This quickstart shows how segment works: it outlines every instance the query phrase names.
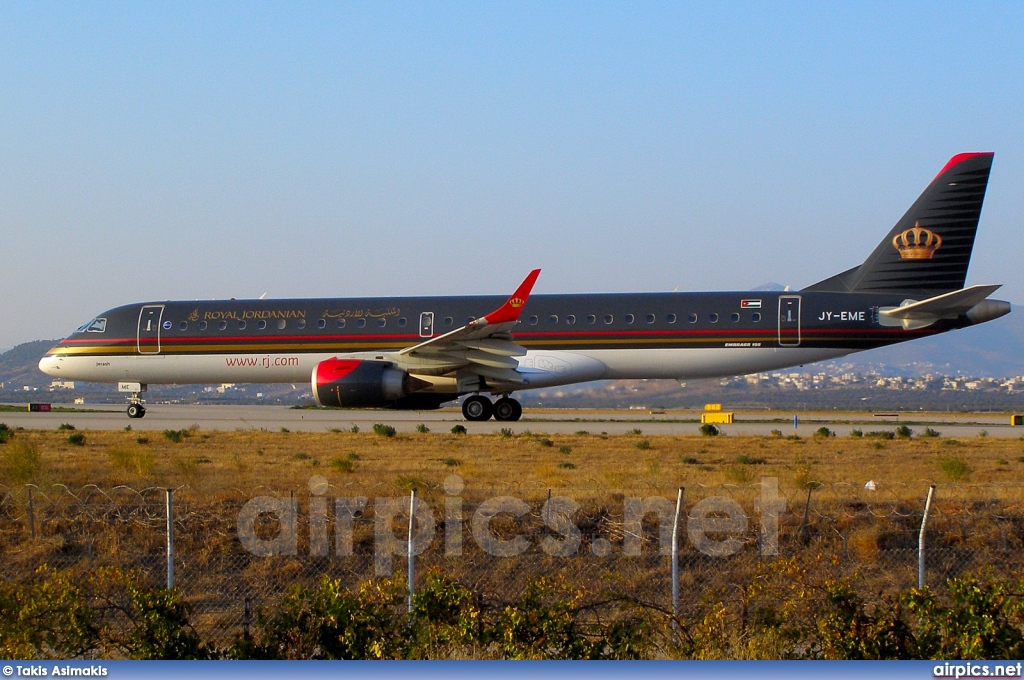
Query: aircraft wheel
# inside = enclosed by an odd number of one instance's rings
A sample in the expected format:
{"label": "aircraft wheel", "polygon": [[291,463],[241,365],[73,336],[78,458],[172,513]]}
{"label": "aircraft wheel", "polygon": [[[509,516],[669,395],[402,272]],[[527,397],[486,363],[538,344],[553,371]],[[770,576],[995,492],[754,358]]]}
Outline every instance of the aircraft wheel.
{"label": "aircraft wheel", "polygon": [[127,408],[127,413],[128,417],[134,419],[143,417],[145,413],[145,409],[139,404],[130,404]]}
{"label": "aircraft wheel", "polygon": [[472,395],[463,402],[462,409],[464,417],[469,421],[486,421],[492,416],[494,409],[492,402],[487,397],[480,395]]}
{"label": "aircraft wheel", "polygon": [[518,421],[522,415],[522,406],[517,400],[507,397],[495,401],[494,408],[494,416],[497,421]]}

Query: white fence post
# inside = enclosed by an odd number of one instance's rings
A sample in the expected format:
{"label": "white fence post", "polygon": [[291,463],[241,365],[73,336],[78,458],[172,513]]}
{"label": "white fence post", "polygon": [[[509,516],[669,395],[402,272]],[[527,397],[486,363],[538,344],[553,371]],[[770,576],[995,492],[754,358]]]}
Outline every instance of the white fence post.
{"label": "white fence post", "polygon": [[676,644],[679,644],[679,623],[678,619],[679,599],[678,531],[684,491],[684,488],[680,487],[677,492],[677,501],[674,514],[671,541],[672,612],[673,616],[672,625],[672,629]]}
{"label": "white fence post", "polygon": [[414,534],[416,495],[416,490],[412,488],[410,502],[407,549],[407,558],[408,562],[407,567],[408,596],[407,603],[408,612],[411,616],[413,609],[414,583]]}
{"label": "white fence post", "polygon": [[918,588],[923,588],[925,585],[925,578],[926,560],[925,556],[926,542],[925,538],[926,526],[934,493],[936,486],[932,484],[929,489],[924,510],[919,536],[918,555]]}
{"label": "white fence post", "polygon": [[172,498],[173,490],[167,487],[166,492],[166,520],[167,542],[167,588],[171,590],[174,586],[174,542],[173,519],[173,505]]}

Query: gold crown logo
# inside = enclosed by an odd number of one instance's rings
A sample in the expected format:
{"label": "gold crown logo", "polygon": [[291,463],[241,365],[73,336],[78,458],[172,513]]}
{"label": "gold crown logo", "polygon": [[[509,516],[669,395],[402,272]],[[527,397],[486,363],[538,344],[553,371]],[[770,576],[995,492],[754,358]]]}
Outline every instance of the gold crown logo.
{"label": "gold crown logo", "polygon": [[524,300],[518,297],[513,297],[507,302],[512,308],[517,309],[521,308],[525,304]]}
{"label": "gold crown logo", "polygon": [[193,322],[198,320],[199,316],[198,309],[196,309],[189,315],[188,320]]}
{"label": "gold crown logo", "polygon": [[935,252],[942,246],[942,237],[927,229],[920,227],[919,223],[915,222],[915,226],[895,236],[892,242],[893,246],[900,254],[901,260],[916,260],[931,259]]}

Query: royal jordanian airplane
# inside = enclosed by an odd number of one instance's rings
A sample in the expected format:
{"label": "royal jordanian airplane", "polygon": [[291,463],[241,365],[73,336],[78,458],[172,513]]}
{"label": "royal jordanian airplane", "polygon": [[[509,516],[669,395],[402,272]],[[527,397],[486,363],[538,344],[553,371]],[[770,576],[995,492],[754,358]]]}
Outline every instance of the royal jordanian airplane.
{"label": "royal jordanian airplane", "polygon": [[[986,322],[1009,313],[1010,303],[987,299],[999,285],[964,286],[993,157],[993,153],[965,153],[954,156],[862,264],[797,292],[742,292],[530,295],[540,271],[534,269],[508,299],[494,296],[148,302],[116,307],[94,318],[48,352],[38,365],[45,374],[66,379],[115,383],[130,396],[127,412],[132,419],[146,415],[141,395],[149,384],[311,382],[313,396],[320,406],[433,409],[467,394],[461,409],[468,420],[519,420],[523,407],[510,395],[520,390],[606,379],[666,378],[683,380],[748,374],[815,362]],[[843,234],[817,233],[842,249]]]}

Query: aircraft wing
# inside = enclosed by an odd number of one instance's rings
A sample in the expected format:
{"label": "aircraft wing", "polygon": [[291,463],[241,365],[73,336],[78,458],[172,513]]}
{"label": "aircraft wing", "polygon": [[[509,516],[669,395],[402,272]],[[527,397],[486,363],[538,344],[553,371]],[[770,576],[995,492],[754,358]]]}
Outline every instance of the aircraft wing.
{"label": "aircraft wing", "polygon": [[996,285],[977,285],[954,291],[920,301],[908,303],[898,307],[879,309],[880,320],[891,320],[889,325],[902,325],[906,330],[924,327],[942,318],[955,318],[968,312],[1002,286]]}
{"label": "aircraft wing", "polygon": [[518,363],[513,357],[526,355],[526,350],[513,341],[510,331],[514,327],[540,273],[540,268],[532,271],[501,307],[456,329],[402,350],[398,354],[410,371],[428,374],[438,374],[460,369],[465,369],[492,381],[517,385],[525,384],[524,376],[517,371]]}

